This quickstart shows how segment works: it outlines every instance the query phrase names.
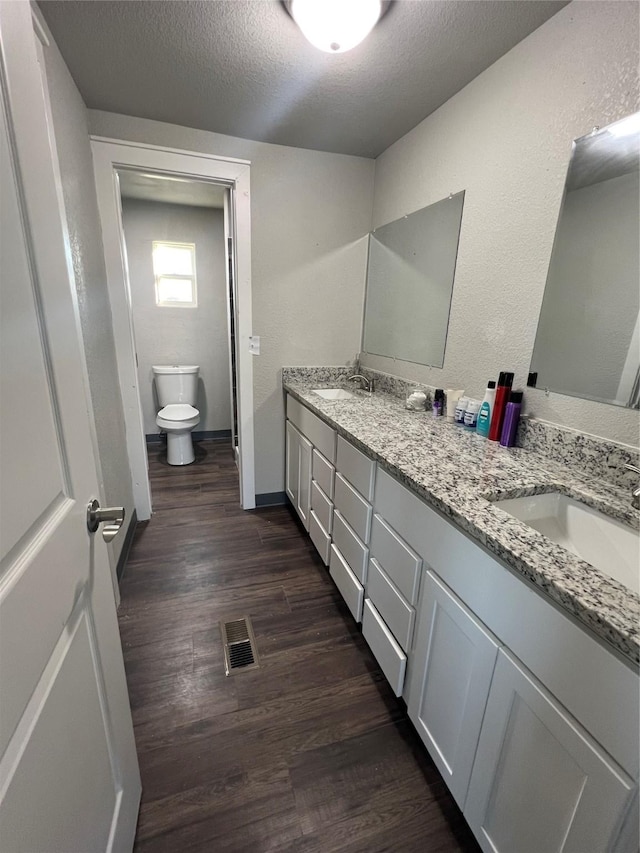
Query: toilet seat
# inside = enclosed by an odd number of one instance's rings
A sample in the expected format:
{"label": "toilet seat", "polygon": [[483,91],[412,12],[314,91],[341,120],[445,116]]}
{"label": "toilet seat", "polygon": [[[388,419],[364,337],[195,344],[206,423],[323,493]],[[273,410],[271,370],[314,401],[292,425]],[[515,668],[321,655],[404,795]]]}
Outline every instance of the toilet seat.
{"label": "toilet seat", "polygon": [[156,420],[157,426],[169,433],[185,433],[197,426],[200,420],[200,414],[198,410],[189,404],[169,404],[159,411]]}
{"label": "toilet seat", "polygon": [[169,421],[185,421],[199,416],[199,410],[188,404],[170,404],[162,408],[158,413],[158,418]]}

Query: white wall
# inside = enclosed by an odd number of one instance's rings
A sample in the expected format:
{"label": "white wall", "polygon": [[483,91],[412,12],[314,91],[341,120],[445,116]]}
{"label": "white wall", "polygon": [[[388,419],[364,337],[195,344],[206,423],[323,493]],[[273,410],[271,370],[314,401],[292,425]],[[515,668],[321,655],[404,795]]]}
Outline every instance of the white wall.
{"label": "white wall", "polygon": [[261,143],[117,114],[89,110],[90,133],[103,136],[251,160],[253,332],[261,337],[261,356],[254,358],[254,381],[256,494],[284,491],[284,451],[283,400],[280,371],[283,365],[343,364],[354,359],[359,348],[367,246],[366,235],[370,229],[373,192],[374,160]]}
{"label": "white wall", "polygon": [[[103,484],[104,497],[108,506],[124,505],[127,519],[131,518],[134,507],[131,479],[127,456],[123,408],[118,382],[117,366],[100,226],[98,213],[85,105],[53,40],[49,47],[44,47],[47,81],[52,110],[56,143],[60,167],[67,226],[69,234],[97,440],[97,449]],[[115,538],[109,548],[115,566],[125,540],[122,534]]]}
{"label": "white wall", "polygon": [[[219,431],[231,429],[228,333],[223,210],[129,199],[122,199],[122,208],[130,281],[141,399],[145,434],[157,434],[156,416],[158,409],[157,398],[154,394],[152,364],[197,364],[201,368],[197,406],[200,412],[200,422],[196,431]],[[155,285],[152,256],[153,240],[196,243],[197,307],[158,307],[155,298]]]}
{"label": "white wall", "polygon": [[[466,192],[447,346],[443,369],[428,368],[366,355],[363,364],[439,387],[463,388],[480,398],[488,380],[502,370],[515,370],[517,386],[525,387],[573,138],[638,110],[638,5],[628,2],[577,2],[569,4],[379,157],[376,162],[373,224],[375,228],[460,190]],[[634,445],[638,443],[638,412],[527,388],[525,409],[536,417]]]}
{"label": "white wall", "polygon": [[540,326],[536,341],[533,369],[538,371],[538,385],[605,400],[615,400],[638,315],[640,295],[638,208],[640,197],[639,173],[635,172],[571,191],[566,196],[549,274],[550,286],[543,303]]}

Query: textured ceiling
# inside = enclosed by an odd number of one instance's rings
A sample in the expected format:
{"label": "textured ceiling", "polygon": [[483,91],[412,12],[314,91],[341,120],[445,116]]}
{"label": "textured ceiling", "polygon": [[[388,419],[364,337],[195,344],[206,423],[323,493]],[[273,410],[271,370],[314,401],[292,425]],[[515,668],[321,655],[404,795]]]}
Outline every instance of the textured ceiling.
{"label": "textured ceiling", "polygon": [[344,54],[330,55],[316,50],[303,37],[281,3],[276,0],[41,0],[39,5],[88,107],[193,127],[249,139],[374,158],[565,5],[565,0],[397,0],[363,44]]}

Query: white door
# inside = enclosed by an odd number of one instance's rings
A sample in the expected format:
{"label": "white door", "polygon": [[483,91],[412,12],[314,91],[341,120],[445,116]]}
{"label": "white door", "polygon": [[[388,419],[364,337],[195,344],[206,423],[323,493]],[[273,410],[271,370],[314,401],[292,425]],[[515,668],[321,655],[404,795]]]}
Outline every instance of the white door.
{"label": "white door", "polygon": [[[618,849],[617,836],[634,797],[636,784],[522,665],[501,648],[499,653],[475,760],[464,813],[483,850],[493,853],[595,853]],[[637,849],[637,836],[631,849]]]}
{"label": "white door", "polygon": [[86,525],[86,506],[98,491],[89,420],[83,354],[68,261],[70,256],[58,205],[57,174],[50,143],[29,2],[0,2],[1,99],[0,108],[1,251],[0,256],[1,437],[0,448],[0,849],[5,853],[126,851],[132,848],[140,793],[140,782],[107,551],[100,533],[89,535]]}
{"label": "white door", "polygon": [[426,576],[407,701],[409,716],[460,807],[464,804],[498,650],[498,644],[487,629],[438,578],[428,571]]}

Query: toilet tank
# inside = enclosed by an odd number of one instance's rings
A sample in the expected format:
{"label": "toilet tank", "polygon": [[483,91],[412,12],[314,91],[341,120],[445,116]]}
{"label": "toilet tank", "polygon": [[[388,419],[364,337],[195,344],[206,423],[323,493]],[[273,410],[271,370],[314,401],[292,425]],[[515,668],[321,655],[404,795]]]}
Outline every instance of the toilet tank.
{"label": "toilet tank", "polygon": [[189,404],[195,407],[197,402],[199,366],[189,365],[153,365],[152,369],[155,379],[158,401],[161,407],[172,404],[181,403]]}

